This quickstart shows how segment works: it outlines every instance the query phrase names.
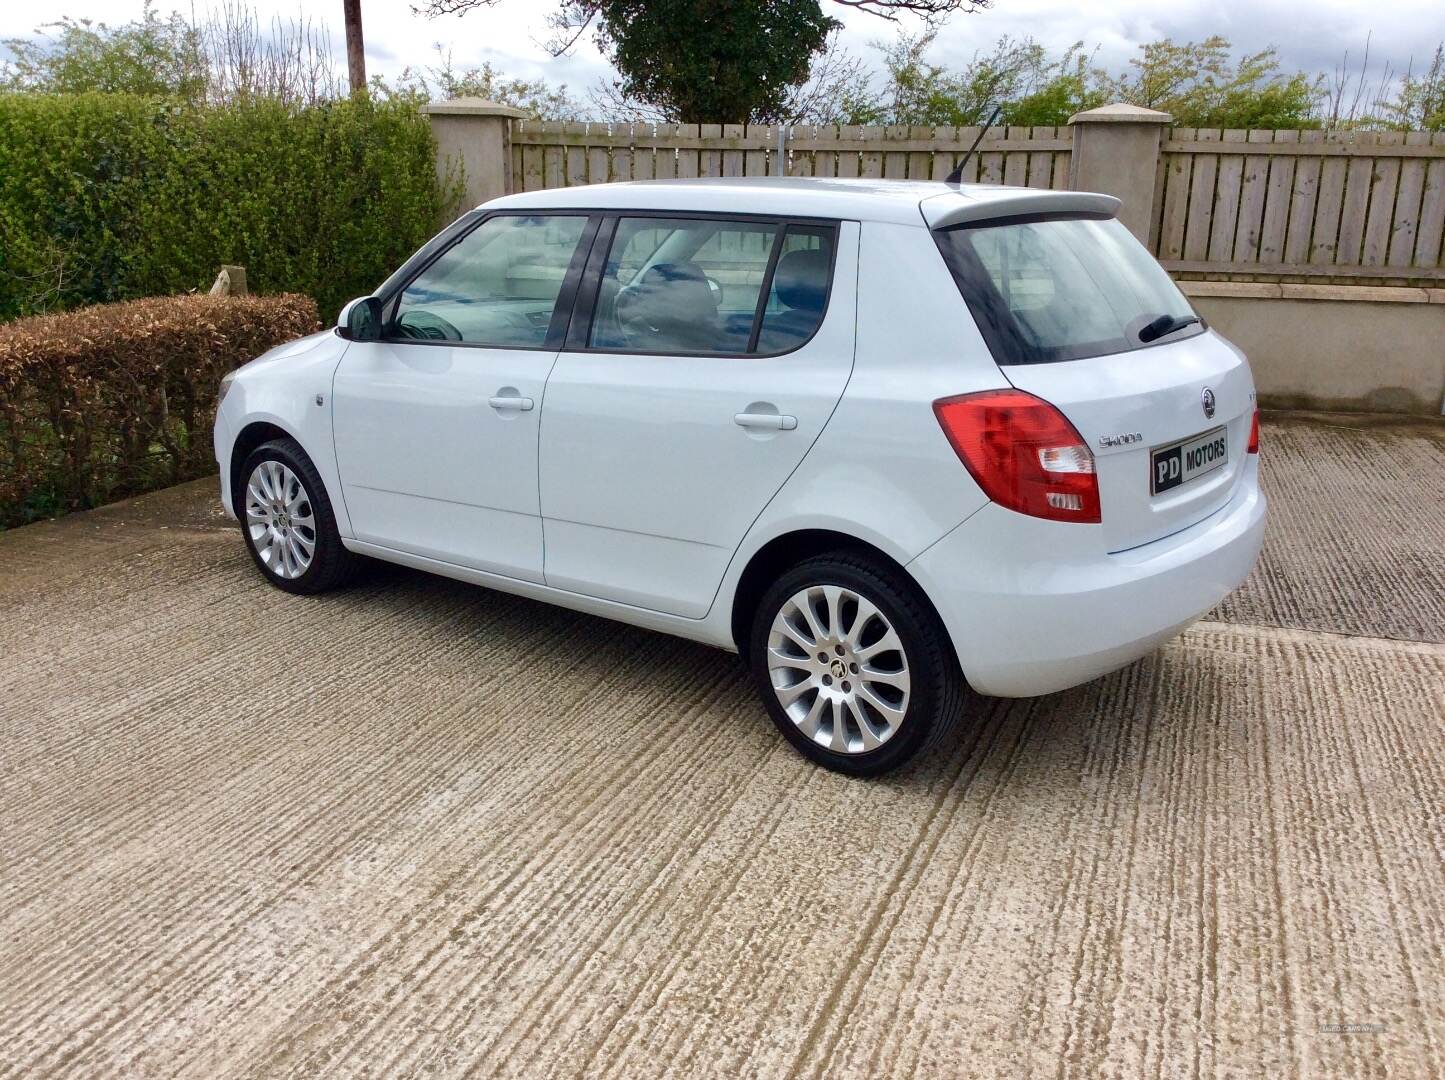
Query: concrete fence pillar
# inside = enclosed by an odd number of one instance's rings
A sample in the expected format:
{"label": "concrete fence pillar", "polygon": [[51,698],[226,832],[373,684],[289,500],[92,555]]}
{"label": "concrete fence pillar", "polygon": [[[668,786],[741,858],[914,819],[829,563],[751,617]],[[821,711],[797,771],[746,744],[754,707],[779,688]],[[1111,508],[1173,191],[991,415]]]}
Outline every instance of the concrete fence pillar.
{"label": "concrete fence pillar", "polygon": [[464,183],[463,208],[469,209],[489,200],[511,192],[511,123],[527,115],[521,110],[480,98],[459,98],[423,105],[423,111],[428,115],[437,145],[436,167],[439,179],[445,182],[458,166],[462,169]]}
{"label": "concrete fence pillar", "polygon": [[1155,213],[1156,178],[1164,129],[1173,121],[1168,113],[1121,103],[1114,103],[1077,114],[1070,119],[1073,135],[1069,183],[1072,189],[1105,193],[1121,198],[1122,204],[1118,217],[1142,243],[1149,246]]}

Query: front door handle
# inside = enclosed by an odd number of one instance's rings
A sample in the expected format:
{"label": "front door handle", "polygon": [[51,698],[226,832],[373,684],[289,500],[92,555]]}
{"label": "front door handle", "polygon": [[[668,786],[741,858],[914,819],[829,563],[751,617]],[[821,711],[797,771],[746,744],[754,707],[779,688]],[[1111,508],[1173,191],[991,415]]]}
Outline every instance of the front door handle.
{"label": "front door handle", "polygon": [[734,422],[740,426],[751,429],[780,430],[793,430],[797,428],[797,420],[796,416],[773,413],[755,413],[745,412],[734,415]]}
{"label": "front door handle", "polygon": [[489,397],[489,404],[492,408],[500,410],[529,411],[534,408],[533,398],[511,395]]}

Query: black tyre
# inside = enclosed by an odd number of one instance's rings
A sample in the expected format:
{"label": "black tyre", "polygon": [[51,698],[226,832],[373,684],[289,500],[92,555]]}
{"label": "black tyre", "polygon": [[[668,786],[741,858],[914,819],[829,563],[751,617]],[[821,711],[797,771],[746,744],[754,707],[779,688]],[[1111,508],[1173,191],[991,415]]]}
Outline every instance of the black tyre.
{"label": "black tyre", "polygon": [[937,742],[954,725],[962,707],[963,680],[953,649],[939,618],[912,581],[890,564],[864,553],[844,550],[808,558],[782,575],[763,596],[753,620],[748,657],[759,693],[779,730],[804,755],[829,769],[857,776],[875,776],[894,769]]}
{"label": "black tyre", "polygon": [[286,438],[266,442],[254,450],[242,465],[232,500],[249,552],[267,580],[285,591],[300,594],[316,594],[343,584],[354,575],[362,560],[343,547],[328,494],[311,460],[294,440]]}

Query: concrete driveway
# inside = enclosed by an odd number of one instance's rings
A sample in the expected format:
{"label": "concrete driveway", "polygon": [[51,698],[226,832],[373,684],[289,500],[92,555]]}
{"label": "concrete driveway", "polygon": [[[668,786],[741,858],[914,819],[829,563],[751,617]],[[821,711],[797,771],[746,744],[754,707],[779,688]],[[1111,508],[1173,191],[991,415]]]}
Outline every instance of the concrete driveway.
{"label": "concrete driveway", "polygon": [[1266,424],[1264,460],[1274,513],[1264,563],[1246,588],[1177,642],[1126,670],[1073,691],[1024,703],[971,699],[974,719],[940,755],[879,783],[844,779],[807,765],[771,729],[731,655],[412,572],[387,571],[348,593],[300,600],[264,586],[213,502],[210,480],[0,537],[0,1072],[9,1075],[520,1075],[1427,1076],[1445,1068],[1445,427],[1293,417]]}

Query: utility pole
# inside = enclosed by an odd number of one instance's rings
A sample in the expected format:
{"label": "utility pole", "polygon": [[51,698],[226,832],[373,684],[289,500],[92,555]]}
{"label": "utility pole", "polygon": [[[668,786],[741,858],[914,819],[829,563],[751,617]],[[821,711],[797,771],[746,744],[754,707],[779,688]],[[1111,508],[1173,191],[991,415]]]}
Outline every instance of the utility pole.
{"label": "utility pole", "polygon": [[360,0],[343,0],[345,36],[347,52],[350,88],[353,95],[364,90],[367,82],[366,77]]}

